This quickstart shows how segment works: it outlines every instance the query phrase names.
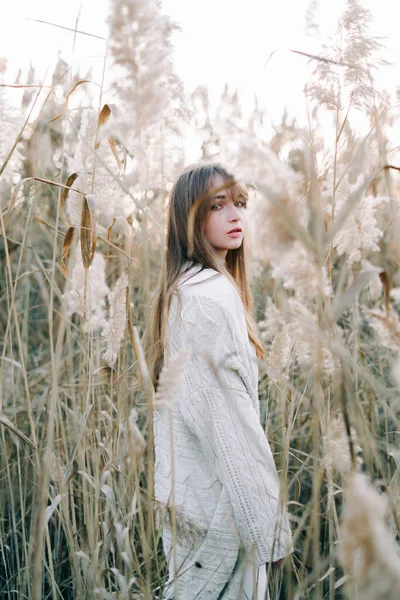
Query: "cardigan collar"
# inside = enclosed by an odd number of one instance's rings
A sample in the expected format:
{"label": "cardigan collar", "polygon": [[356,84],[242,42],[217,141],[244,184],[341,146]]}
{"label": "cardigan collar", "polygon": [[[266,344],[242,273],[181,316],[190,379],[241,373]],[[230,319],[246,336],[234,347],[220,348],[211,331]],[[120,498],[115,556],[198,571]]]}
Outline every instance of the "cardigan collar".
{"label": "cardigan collar", "polygon": [[186,261],[183,266],[183,271],[189,266],[189,270],[184,273],[180,276],[180,280],[179,285],[188,285],[209,279],[209,278],[214,277],[220,273],[212,268],[206,267],[198,263],[194,263],[191,261]]}

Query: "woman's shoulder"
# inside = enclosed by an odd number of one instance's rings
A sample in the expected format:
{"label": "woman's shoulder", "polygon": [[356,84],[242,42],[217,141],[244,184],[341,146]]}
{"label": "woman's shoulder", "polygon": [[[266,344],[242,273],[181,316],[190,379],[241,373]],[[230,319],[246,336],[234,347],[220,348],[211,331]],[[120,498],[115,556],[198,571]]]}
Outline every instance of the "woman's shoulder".
{"label": "woman's shoulder", "polygon": [[207,303],[220,312],[228,313],[240,321],[243,327],[243,308],[240,296],[234,285],[228,279],[225,275],[215,270],[207,267],[203,269],[201,265],[197,265],[189,266],[189,270],[181,276],[178,287],[181,299],[190,301],[196,298],[196,304],[204,305]]}
{"label": "woman's shoulder", "polygon": [[234,298],[239,297],[236,289],[225,275],[214,269],[197,264],[189,265],[188,269],[184,271],[179,280],[178,287],[182,294],[186,294],[200,296],[204,295],[212,299],[221,300],[225,297],[229,297]]}

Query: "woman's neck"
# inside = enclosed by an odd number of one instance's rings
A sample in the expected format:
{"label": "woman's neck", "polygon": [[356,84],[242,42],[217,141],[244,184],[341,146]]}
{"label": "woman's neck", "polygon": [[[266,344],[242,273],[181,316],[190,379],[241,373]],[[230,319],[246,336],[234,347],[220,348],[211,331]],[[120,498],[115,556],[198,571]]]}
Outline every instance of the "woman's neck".
{"label": "woman's neck", "polygon": [[221,266],[226,267],[226,263],[225,259],[226,253],[224,256],[217,254],[216,255],[215,259],[217,264]]}

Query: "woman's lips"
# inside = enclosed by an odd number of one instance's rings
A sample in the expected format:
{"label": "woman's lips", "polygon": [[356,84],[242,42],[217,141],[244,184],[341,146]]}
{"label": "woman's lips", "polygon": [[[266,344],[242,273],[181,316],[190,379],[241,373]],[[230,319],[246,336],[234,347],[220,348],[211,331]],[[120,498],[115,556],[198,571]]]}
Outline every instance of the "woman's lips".
{"label": "woman's lips", "polygon": [[239,231],[235,230],[237,231],[233,231],[229,233],[228,234],[228,235],[234,238],[240,237],[242,235],[242,231]]}

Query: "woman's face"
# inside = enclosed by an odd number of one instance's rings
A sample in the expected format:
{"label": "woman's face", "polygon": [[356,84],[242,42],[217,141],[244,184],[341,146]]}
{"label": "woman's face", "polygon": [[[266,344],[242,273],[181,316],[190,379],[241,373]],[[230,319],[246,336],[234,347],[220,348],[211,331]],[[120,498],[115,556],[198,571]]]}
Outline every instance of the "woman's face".
{"label": "woman's face", "polygon": [[[244,197],[232,197],[231,189],[222,189],[212,197],[208,214],[205,225],[205,234],[208,240],[211,244],[220,258],[225,259],[228,250],[236,249],[240,247],[242,243],[245,230],[246,200]],[[213,178],[212,187],[217,188],[223,186],[225,182],[219,173]]]}

